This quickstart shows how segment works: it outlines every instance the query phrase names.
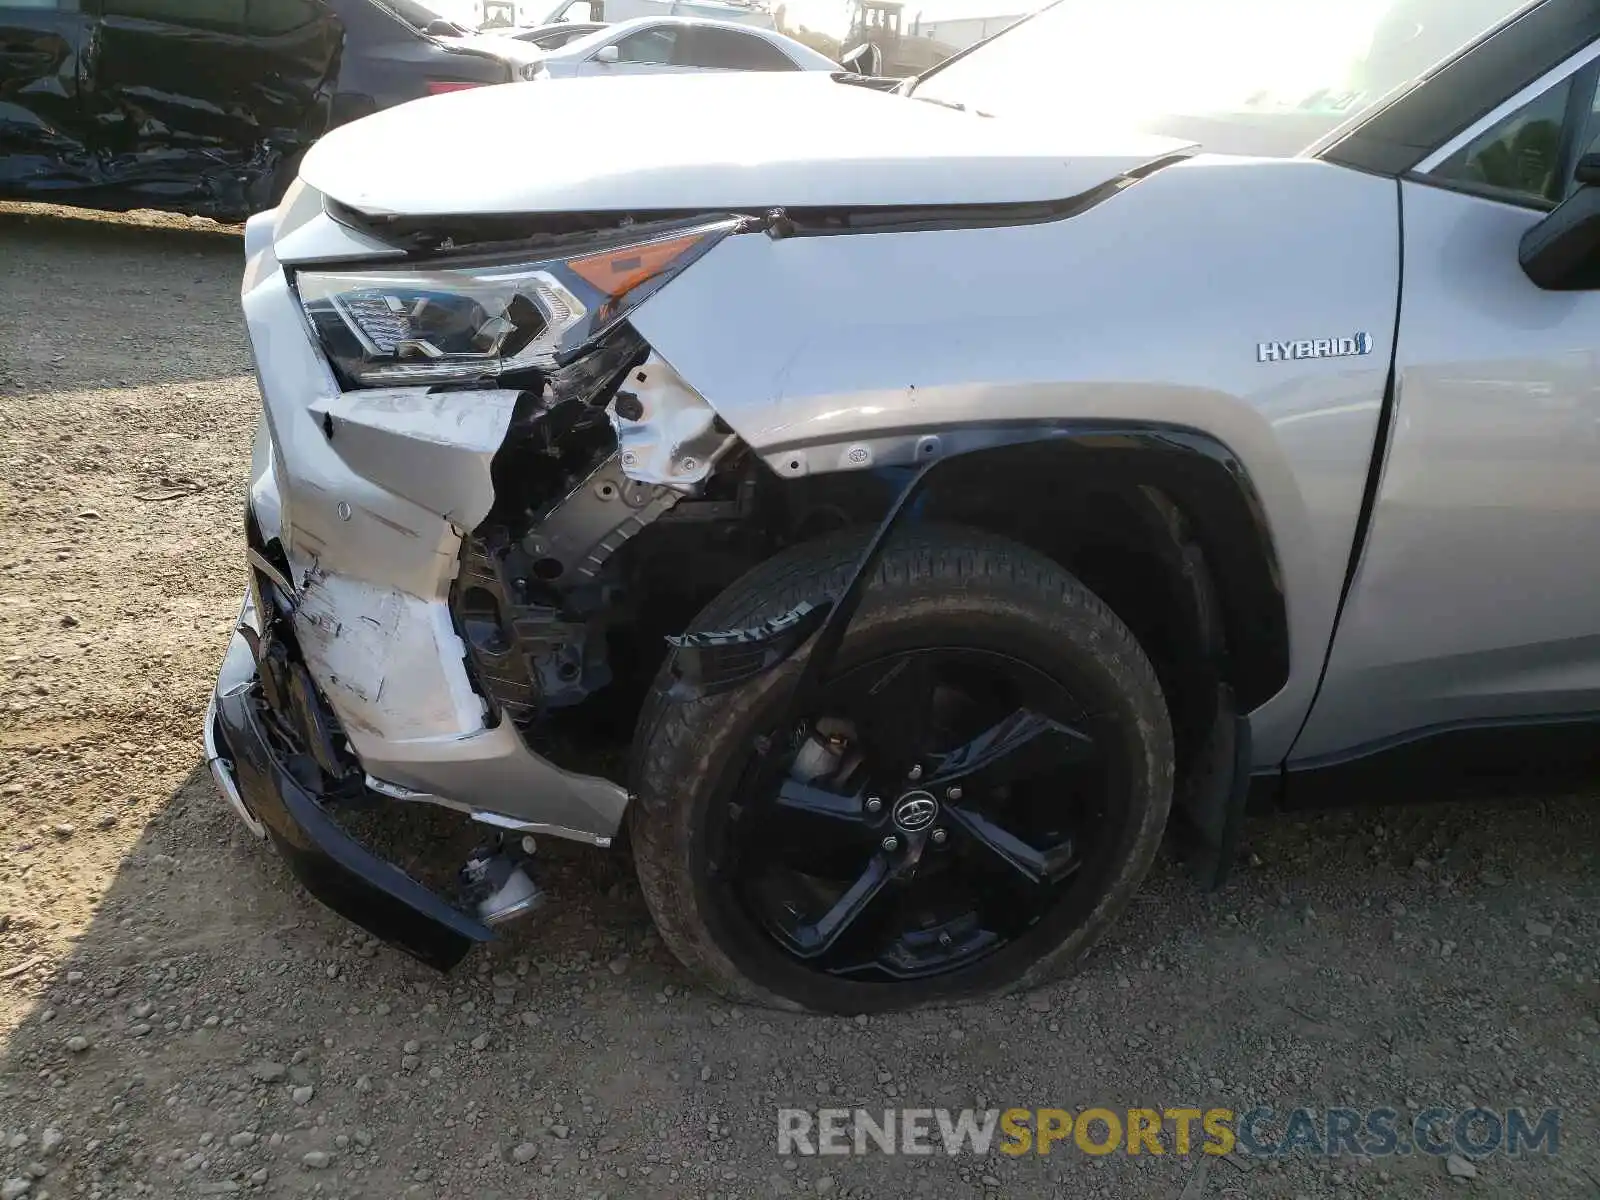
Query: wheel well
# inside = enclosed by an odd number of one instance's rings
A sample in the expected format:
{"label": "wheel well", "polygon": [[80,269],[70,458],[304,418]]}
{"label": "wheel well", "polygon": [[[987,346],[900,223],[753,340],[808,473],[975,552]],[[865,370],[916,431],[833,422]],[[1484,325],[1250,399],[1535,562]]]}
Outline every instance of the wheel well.
{"label": "wheel well", "polygon": [[[1144,437],[1123,432],[1013,445],[972,452],[943,465],[913,517],[976,527],[1017,540],[1062,565],[1104,600],[1130,628],[1151,659],[1168,699],[1181,776],[1205,744],[1217,715],[1218,683],[1231,685],[1239,712],[1257,706],[1281,687],[1288,673],[1286,619],[1275,557],[1258,503],[1239,465],[1220,445],[1194,435],[1154,434]],[[831,475],[809,479],[825,497]]]}
{"label": "wheel well", "polygon": [[[1218,715],[1219,683],[1231,686],[1233,710],[1247,713],[1281,688],[1288,674],[1286,616],[1270,537],[1250,483],[1227,449],[1200,435],[1169,430],[1119,430],[1081,433],[972,451],[944,461],[904,518],[965,525],[1017,540],[1062,565],[1110,605],[1146,649],[1167,697],[1182,778],[1197,760]],[[877,524],[914,473],[902,468],[820,474],[781,480],[749,454],[716,475],[706,495],[680,503],[624,547],[616,559],[627,602],[609,624],[609,658],[616,680],[550,725],[551,732],[576,722],[582,741],[624,742],[665,649],[664,634],[681,632],[696,611],[748,569],[783,548],[848,526]]]}

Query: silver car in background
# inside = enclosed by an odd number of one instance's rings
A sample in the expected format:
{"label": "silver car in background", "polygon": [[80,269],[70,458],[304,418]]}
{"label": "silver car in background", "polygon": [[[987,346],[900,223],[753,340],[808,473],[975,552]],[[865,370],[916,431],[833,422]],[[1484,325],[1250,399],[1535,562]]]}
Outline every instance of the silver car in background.
{"label": "silver car in background", "polygon": [[777,31],[720,21],[683,17],[641,17],[610,24],[546,52],[534,79],[737,70],[748,71],[842,71],[841,66],[821,53]]}
{"label": "silver car in background", "polygon": [[[385,111],[323,138],[280,207],[249,222],[242,299],[264,395],[245,529],[251,586],[207,726],[215,776],[244,819],[274,842],[312,893],[369,929],[442,968],[539,902],[534,837],[629,848],[663,939],[701,979],[739,1000],[852,1014],[1034,985],[1078,962],[1130,902],[1166,836],[1209,885],[1226,876],[1246,807],[1564,785],[1600,765],[1600,154],[1600,5],[1591,0],[1061,1],[888,94],[822,71],[734,71],[475,89]],[[352,805],[448,807],[484,830],[456,895],[422,886],[345,832],[335,817]],[[552,148],[508,154],[508,131],[562,131]]]}

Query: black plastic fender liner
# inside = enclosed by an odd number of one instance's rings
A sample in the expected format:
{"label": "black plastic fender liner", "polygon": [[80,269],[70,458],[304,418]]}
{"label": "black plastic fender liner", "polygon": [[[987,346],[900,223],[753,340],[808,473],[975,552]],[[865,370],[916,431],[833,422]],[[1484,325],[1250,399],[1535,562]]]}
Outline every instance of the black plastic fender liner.
{"label": "black plastic fender liner", "polygon": [[1240,841],[1251,785],[1251,727],[1248,719],[1236,713],[1231,687],[1219,684],[1215,722],[1200,757],[1174,799],[1172,813],[1180,834],[1178,838],[1187,867],[1201,888],[1217,890],[1227,882]]}
{"label": "black plastic fender liner", "polygon": [[697,698],[736,688],[792,655],[824,623],[832,601],[825,601],[818,606],[805,602],[753,629],[689,633],[667,639],[673,650],[672,665],[673,683],[667,694],[674,698]]}
{"label": "black plastic fender liner", "polygon": [[812,648],[791,687],[785,706],[785,723],[806,706],[837,651],[874,568],[901,516],[923,492],[927,478],[951,457],[926,462],[894,499],[864,549],[842,593],[819,604],[804,603],[755,629],[689,634],[668,640],[672,649],[670,671],[675,681],[667,694],[676,701],[695,699],[734,687],[781,664],[807,644]]}

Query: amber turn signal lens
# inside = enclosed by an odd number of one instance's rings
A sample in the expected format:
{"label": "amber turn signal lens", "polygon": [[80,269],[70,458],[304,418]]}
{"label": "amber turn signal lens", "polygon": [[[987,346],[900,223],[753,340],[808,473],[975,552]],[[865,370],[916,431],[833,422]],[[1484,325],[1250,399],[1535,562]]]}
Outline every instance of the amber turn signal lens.
{"label": "amber turn signal lens", "polygon": [[608,297],[617,298],[659,274],[701,242],[707,236],[702,231],[691,234],[569,260],[568,266],[577,276]]}

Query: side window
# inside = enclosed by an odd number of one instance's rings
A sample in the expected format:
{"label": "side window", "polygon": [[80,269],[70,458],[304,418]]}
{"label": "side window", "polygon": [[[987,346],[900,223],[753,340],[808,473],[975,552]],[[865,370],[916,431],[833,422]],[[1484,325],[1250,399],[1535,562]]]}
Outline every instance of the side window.
{"label": "side window", "polygon": [[14,9],[38,11],[77,11],[79,7],[78,0],[0,0],[0,9]]}
{"label": "side window", "polygon": [[589,0],[576,0],[570,4],[555,18],[555,22],[589,22],[601,19],[592,10]]}
{"label": "side window", "polygon": [[689,65],[707,68],[737,70],[790,71],[798,69],[795,64],[765,40],[741,32],[700,26],[694,30],[691,42],[692,49],[684,61]]}
{"label": "side window", "polygon": [[102,10],[105,16],[141,19],[167,24],[233,32],[241,32],[245,24],[245,0],[104,0]]}
{"label": "side window", "polygon": [[1550,203],[1559,201],[1566,189],[1562,159],[1563,131],[1566,124],[1574,77],[1569,76],[1498,122],[1433,169],[1431,176],[1492,197]]}
{"label": "side window", "polygon": [[657,27],[639,31],[622,39],[617,44],[619,62],[654,64],[670,64],[673,60],[673,52],[677,30]]}

